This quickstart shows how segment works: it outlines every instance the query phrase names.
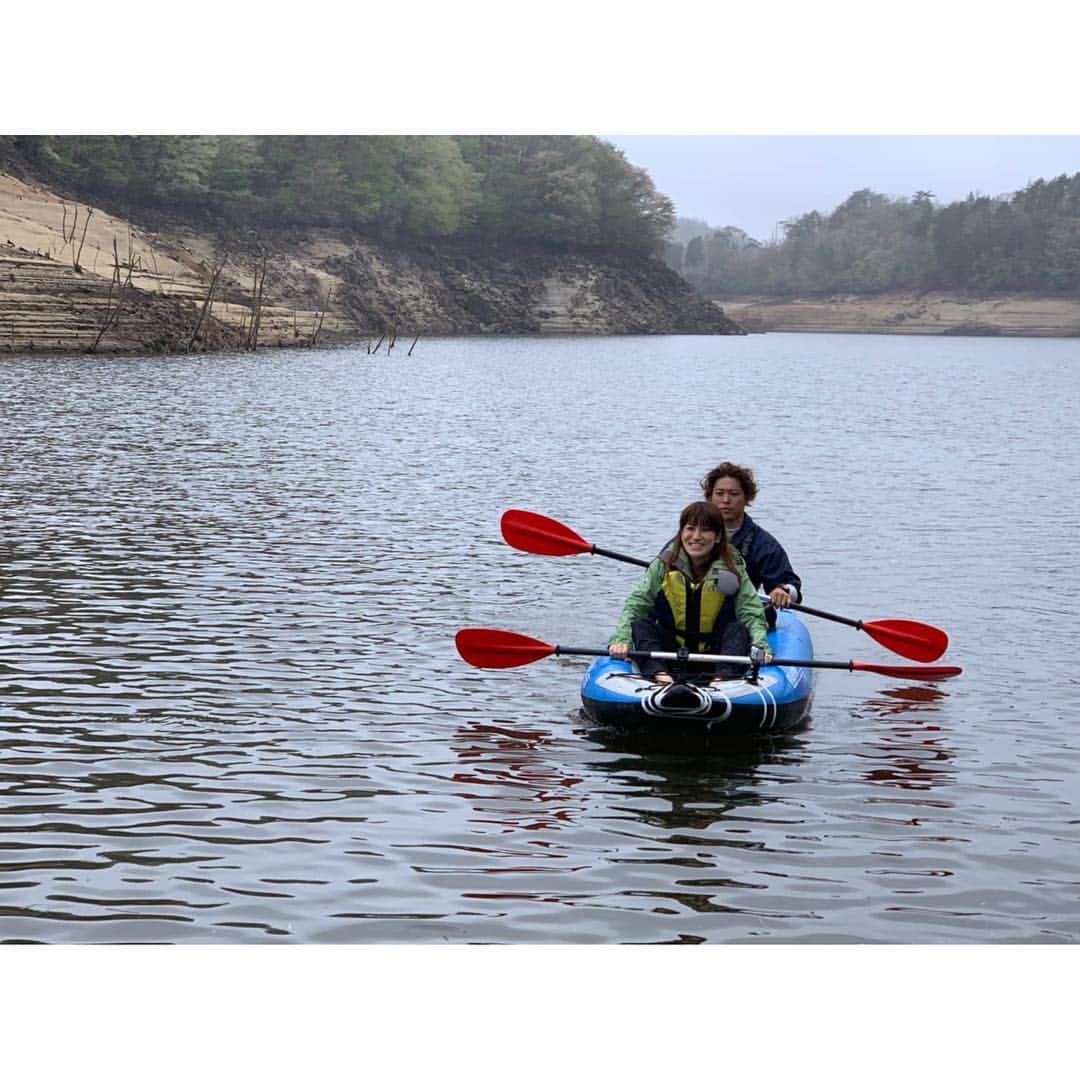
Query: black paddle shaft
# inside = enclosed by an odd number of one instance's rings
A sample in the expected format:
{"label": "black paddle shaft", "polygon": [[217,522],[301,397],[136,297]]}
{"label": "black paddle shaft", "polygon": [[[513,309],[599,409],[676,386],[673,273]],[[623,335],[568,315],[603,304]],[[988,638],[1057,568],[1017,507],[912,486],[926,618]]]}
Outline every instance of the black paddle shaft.
{"label": "black paddle shaft", "polygon": [[[749,667],[753,662],[752,657],[720,654],[702,654],[688,653],[684,655],[674,652],[639,650],[629,650],[626,659],[644,659],[648,658],[666,661],[683,661],[699,663],[745,663]],[[831,669],[852,671],[856,669],[853,661],[830,661],[795,658],[773,658],[769,664],[773,666],[789,666],[822,669]],[[558,645],[554,646],[554,656],[604,656],[609,654],[607,649],[585,648]]]}
{"label": "black paddle shaft", "polygon": [[793,609],[823,618],[859,629],[863,629],[863,622],[816,609],[793,602],[787,605]]}
{"label": "black paddle shaft", "polygon": [[592,553],[628,563],[645,567],[650,565],[649,561],[639,559],[634,557],[603,549],[593,545],[591,549]]}

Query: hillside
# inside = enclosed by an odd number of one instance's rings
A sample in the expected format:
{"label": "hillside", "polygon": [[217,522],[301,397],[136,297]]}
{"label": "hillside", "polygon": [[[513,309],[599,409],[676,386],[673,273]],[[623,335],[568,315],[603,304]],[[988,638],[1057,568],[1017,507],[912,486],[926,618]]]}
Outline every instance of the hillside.
{"label": "hillside", "polygon": [[746,332],[656,258],[616,252],[561,253],[538,247],[500,247],[457,241],[387,244],[338,229],[264,229],[257,235],[223,236],[161,217],[130,221],[84,203],[76,203],[39,184],[0,173],[0,350],[8,352],[171,352],[277,346],[439,334],[648,333],[737,334]]}
{"label": "hillside", "polygon": [[1080,173],[1033,181],[1020,191],[994,198],[977,195],[943,205],[927,190],[910,197],[886,196],[866,188],[855,192],[829,214],[812,211],[783,223],[783,239],[763,245],[735,227],[700,230],[703,223],[681,220],[665,247],[665,261],[698,289],[754,330],[1057,336],[1076,336],[1080,329]]}

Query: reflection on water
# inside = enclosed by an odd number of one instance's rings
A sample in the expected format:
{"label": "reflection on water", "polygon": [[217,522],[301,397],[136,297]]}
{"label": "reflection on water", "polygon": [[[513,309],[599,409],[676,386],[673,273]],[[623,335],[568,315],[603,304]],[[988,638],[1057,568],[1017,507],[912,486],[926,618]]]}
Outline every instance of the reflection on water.
{"label": "reflection on water", "polygon": [[[653,915],[679,919],[685,927],[672,937],[643,937],[634,940],[694,944],[709,940],[708,925],[717,925],[715,917],[736,918],[761,912],[759,892],[770,887],[748,864],[774,853],[769,840],[748,823],[759,817],[779,822],[792,810],[772,785],[783,772],[796,770],[804,760],[802,739],[795,735],[759,741],[704,758],[699,755],[652,752],[640,755],[625,751],[626,738],[592,730],[589,737],[612,749],[616,756],[596,762],[593,767],[607,776],[621,793],[614,829],[624,841],[610,861],[626,869],[629,880],[638,879],[637,887],[625,889],[618,901],[631,907],[642,906]],[[703,920],[698,934],[687,920],[690,915]],[[772,766],[772,776],[762,776],[760,770]]]}
{"label": "reflection on water", "polygon": [[[1039,528],[1024,550],[1031,569],[1070,581],[1079,572],[1073,494],[1080,483],[1080,443],[1071,409],[1080,375],[1061,342],[758,335],[743,339],[661,338],[430,341],[406,362],[337,349],[236,357],[0,361],[0,942],[719,942],[1072,941],[1080,938],[1076,901],[1080,788],[1072,671],[1053,651],[1029,671],[1030,630],[1061,606],[1032,600],[1007,552],[1014,523],[990,493],[1010,474]],[[812,726],[786,741],[736,749],[630,745],[584,727],[578,711],[582,662],[564,657],[498,673],[467,668],[452,647],[460,626],[497,626],[550,640],[602,646],[638,571],[604,558],[545,559],[509,550],[497,533],[502,511],[520,505],[560,518],[612,551],[655,552],[715,456],[752,462],[763,485],[755,515],[785,540],[815,606],[861,617],[912,617],[947,628],[964,678],[937,686],[825,671],[818,682]],[[787,390],[768,417],[715,411],[766,369]],[[882,659],[876,643],[822,620],[811,627],[821,658]],[[626,409],[670,385],[695,385],[702,405],[679,411]],[[959,606],[957,581],[988,582],[985,604]],[[860,425],[836,424],[837,401]],[[920,386],[920,409],[897,409]]]}
{"label": "reflection on water", "polygon": [[459,760],[459,767],[451,776],[452,781],[464,788],[458,795],[469,802],[474,822],[498,827],[508,832],[520,830],[533,832],[556,829],[573,822],[575,808],[580,808],[581,800],[575,798],[574,789],[582,782],[580,777],[560,774],[550,750],[555,739],[554,732],[536,729],[515,728],[472,722],[455,734],[451,746]]}
{"label": "reflection on water", "polygon": [[866,705],[867,709],[880,715],[892,715],[908,713],[931,713],[939,711],[947,696],[946,692],[930,685],[906,685],[882,689],[876,698],[867,701]]}
{"label": "reflection on water", "polygon": [[883,688],[877,697],[864,703],[865,714],[876,721],[870,728],[865,748],[860,755],[870,763],[866,776],[867,781],[915,791],[927,791],[952,782],[954,755],[948,750],[946,733],[933,719],[934,714],[940,712],[947,698],[946,692],[931,686],[913,686]]}
{"label": "reflection on water", "polygon": [[773,796],[760,789],[757,771],[761,766],[781,761],[790,766],[797,764],[800,741],[796,736],[761,740],[703,758],[698,755],[653,752],[641,755],[625,752],[627,737],[592,729],[589,738],[619,755],[597,761],[593,767],[609,774],[615,783],[633,789],[643,802],[624,804],[628,812],[650,826],[669,830],[710,828],[734,807],[768,801]]}

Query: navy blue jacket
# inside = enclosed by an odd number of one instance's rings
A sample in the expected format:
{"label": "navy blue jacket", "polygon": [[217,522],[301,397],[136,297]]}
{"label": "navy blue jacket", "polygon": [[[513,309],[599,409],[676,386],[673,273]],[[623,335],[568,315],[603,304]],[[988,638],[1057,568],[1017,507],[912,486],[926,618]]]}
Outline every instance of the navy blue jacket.
{"label": "navy blue jacket", "polygon": [[771,534],[752,520],[747,513],[740,528],[730,537],[730,541],[743,555],[749,575],[755,587],[763,586],[766,593],[778,586],[793,584],[798,591],[798,596],[793,599],[800,603],[802,599],[802,581],[794,571],[785,550]]}

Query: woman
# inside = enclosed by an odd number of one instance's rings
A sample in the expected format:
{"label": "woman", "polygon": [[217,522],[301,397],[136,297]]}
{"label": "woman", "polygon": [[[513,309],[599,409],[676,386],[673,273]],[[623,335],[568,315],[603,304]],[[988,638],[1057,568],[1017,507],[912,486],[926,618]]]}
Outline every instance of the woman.
{"label": "woman", "polygon": [[[686,506],[680,515],[678,536],[653,560],[628,598],[608,650],[611,656],[626,660],[632,644],[636,650],[707,652],[746,656],[751,645],[762,648],[770,660],[763,606],[739,553],[730,546],[720,510],[709,502],[699,501]],[[675,681],[668,665],[645,657],[637,662],[644,676],[661,684]],[[693,665],[696,671],[708,670],[722,677],[737,677],[744,668],[737,665]]]}

